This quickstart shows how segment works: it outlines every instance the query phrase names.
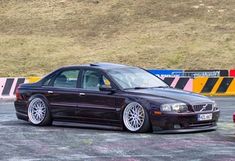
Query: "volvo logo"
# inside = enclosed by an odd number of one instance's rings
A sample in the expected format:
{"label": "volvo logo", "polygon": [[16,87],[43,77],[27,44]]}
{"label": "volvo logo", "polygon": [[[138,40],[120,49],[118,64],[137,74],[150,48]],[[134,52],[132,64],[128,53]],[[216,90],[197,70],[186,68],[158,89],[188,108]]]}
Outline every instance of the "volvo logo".
{"label": "volvo logo", "polygon": [[208,104],[204,104],[206,105],[203,105],[202,110],[201,108],[200,112],[206,110],[206,108]]}

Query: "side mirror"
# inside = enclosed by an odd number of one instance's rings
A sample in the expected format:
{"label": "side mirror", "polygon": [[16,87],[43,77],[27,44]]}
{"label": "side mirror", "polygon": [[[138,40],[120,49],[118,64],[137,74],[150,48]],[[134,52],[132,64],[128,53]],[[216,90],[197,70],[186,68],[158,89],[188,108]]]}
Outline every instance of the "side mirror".
{"label": "side mirror", "polygon": [[112,86],[101,85],[99,88],[100,91],[113,92],[116,90],[111,87]]}

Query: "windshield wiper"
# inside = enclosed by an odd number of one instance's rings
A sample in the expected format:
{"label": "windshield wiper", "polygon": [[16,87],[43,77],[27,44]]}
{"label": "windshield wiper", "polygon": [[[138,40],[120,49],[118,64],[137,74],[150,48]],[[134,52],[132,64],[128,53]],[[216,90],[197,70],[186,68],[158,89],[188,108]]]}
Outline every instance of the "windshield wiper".
{"label": "windshield wiper", "polygon": [[136,90],[141,89],[145,89],[158,88],[169,88],[169,86],[157,86],[155,87],[138,87],[128,88],[124,88],[124,90],[125,90],[138,89]]}
{"label": "windshield wiper", "polygon": [[169,88],[169,86],[158,86],[156,87],[151,87],[154,88]]}
{"label": "windshield wiper", "polygon": [[150,87],[135,87],[131,88],[124,88],[124,90],[135,89],[148,89]]}

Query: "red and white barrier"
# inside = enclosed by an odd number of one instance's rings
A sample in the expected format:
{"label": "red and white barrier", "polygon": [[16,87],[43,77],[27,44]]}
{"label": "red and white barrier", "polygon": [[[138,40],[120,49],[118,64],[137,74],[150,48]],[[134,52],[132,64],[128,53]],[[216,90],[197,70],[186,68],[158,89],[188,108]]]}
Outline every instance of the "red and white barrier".
{"label": "red and white barrier", "polygon": [[189,77],[181,77],[177,76],[175,77],[161,77],[161,78],[165,83],[174,88],[180,89],[188,91],[191,91],[192,93],[193,89],[193,79]]}
{"label": "red and white barrier", "polygon": [[15,95],[16,89],[20,84],[25,83],[26,83],[26,79],[24,78],[0,78],[0,99],[10,99],[15,98]]}

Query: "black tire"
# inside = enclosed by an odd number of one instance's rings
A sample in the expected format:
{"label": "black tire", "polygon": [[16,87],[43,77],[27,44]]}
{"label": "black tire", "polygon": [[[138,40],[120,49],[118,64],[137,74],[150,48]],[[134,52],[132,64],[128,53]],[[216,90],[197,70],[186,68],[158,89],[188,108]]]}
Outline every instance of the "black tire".
{"label": "black tire", "polygon": [[[52,120],[50,110],[47,102],[43,97],[37,96],[33,96],[28,105],[28,112],[29,122],[34,125],[37,126],[48,126],[52,124]],[[45,114],[44,114],[42,119],[39,121],[33,119],[33,117],[35,118],[32,113],[33,103],[36,103],[37,101],[44,105],[45,110]]]}
{"label": "black tire", "polygon": [[[149,116],[148,111],[142,106],[138,103],[136,102],[132,102],[126,106],[123,112],[123,115],[122,115],[124,127],[129,131],[135,133],[144,133],[150,131],[151,127]],[[132,105],[130,104],[137,104],[135,105],[141,106],[142,109],[144,114],[144,120],[142,124],[137,130],[129,128],[130,127],[130,123],[128,126],[128,123],[126,119],[125,118],[126,116],[125,111],[129,109],[126,109],[130,107],[127,107]]]}
{"label": "black tire", "polygon": [[150,119],[149,120],[149,115],[146,109],[144,107],[145,113],[145,118],[144,123],[140,130],[141,131],[137,131],[141,133],[149,132],[151,128]]}

